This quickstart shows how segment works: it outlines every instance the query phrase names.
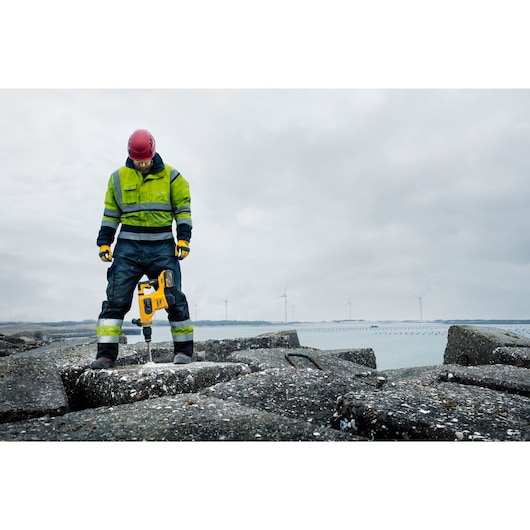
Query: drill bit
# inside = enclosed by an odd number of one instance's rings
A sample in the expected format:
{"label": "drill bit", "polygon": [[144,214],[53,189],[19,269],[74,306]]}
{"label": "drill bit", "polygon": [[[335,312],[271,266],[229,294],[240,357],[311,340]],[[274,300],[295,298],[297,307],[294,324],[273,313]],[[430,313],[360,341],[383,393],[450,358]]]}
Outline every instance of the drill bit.
{"label": "drill bit", "polygon": [[147,344],[148,362],[151,363],[153,362],[152,357],[150,345],[150,342],[145,343]]}

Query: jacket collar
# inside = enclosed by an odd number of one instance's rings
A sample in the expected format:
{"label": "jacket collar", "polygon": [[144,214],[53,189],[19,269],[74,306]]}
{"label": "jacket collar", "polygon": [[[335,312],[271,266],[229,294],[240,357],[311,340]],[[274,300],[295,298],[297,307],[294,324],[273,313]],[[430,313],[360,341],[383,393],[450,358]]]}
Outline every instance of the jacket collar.
{"label": "jacket collar", "polygon": [[[153,164],[148,173],[146,174],[154,174],[158,173],[164,169],[165,167],[164,163],[161,157],[157,152],[153,159]],[[135,169],[134,164],[132,159],[128,157],[125,164],[127,168]]]}

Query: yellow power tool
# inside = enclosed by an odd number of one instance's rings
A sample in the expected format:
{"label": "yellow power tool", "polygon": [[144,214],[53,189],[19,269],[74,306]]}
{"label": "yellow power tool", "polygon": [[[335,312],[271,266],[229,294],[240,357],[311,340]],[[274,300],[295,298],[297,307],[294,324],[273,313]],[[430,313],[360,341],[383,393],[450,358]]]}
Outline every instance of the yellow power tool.
{"label": "yellow power tool", "polygon": [[[140,314],[140,319],[132,319],[132,323],[141,327],[147,347],[149,362],[152,362],[152,358],[150,346],[152,331],[152,321],[155,311],[162,309],[167,309],[169,304],[173,302],[174,297],[168,289],[174,287],[174,280],[173,271],[169,270],[163,270],[156,279],[138,282],[138,299]],[[154,292],[146,292],[147,289],[154,289]]]}

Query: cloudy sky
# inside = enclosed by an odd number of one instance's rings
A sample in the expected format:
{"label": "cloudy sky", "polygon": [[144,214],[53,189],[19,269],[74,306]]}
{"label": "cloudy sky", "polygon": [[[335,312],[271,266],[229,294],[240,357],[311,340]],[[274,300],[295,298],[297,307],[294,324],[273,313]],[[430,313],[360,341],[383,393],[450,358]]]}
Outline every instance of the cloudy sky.
{"label": "cloudy sky", "polygon": [[[305,3],[304,17],[287,1],[280,17],[243,8],[246,27],[216,24],[222,13],[215,3],[206,18],[198,7],[185,13],[195,26],[178,21],[179,37],[197,57],[190,76],[190,54],[166,54],[175,41],[164,32],[159,41],[122,41],[111,31],[114,18],[106,17],[100,32],[106,36],[102,49],[95,48],[95,27],[59,25],[59,30],[39,25],[37,16],[28,21],[30,33],[38,37],[18,57],[6,56],[10,83],[0,91],[2,178],[0,259],[4,276],[0,320],[80,320],[97,318],[105,293],[107,265],[100,262],[95,241],[99,228],[108,176],[125,162],[127,139],[135,128],[148,128],[156,138],[159,154],[190,181],[194,227],[190,256],[182,263],[184,288],[193,319],[284,320],[287,299],[287,320],[309,321],[340,319],[522,319],[530,317],[529,217],[526,209],[530,199],[530,91],[511,86],[506,70],[518,57],[502,51],[497,43],[520,44],[517,30],[492,43],[487,39],[500,15],[487,4],[478,23],[474,12],[462,9],[451,38],[433,22],[454,20],[449,12],[416,12],[428,25],[396,28],[385,16],[370,32],[362,21],[377,21],[377,9],[340,17],[334,1],[323,12],[316,3]],[[411,81],[393,76],[413,49],[414,53]],[[474,20],[475,37],[469,50],[454,44],[467,37],[465,20]],[[80,35],[76,57],[50,64],[49,57],[63,59],[76,32]],[[452,74],[446,78],[438,63],[458,56],[463,62],[450,60]],[[478,71],[486,81],[484,88],[469,75]],[[392,19],[400,14],[390,2],[387,13]],[[157,75],[146,76],[145,57]],[[66,12],[75,21],[89,13]],[[488,78],[492,71],[501,76],[502,84]],[[386,85],[379,76],[383,70],[391,77]],[[521,19],[506,11],[502,13],[516,23]],[[169,83],[163,81],[166,69],[172,73]],[[344,72],[364,74],[350,80]]]}
{"label": "cloudy sky", "polygon": [[3,179],[0,213],[4,229],[0,247],[4,276],[0,320],[78,320],[96,318],[104,298],[106,265],[99,261],[95,241],[100,223],[108,175],[125,162],[127,138],[135,128],[148,128],[156,138],[158,152],[190,181],[194,227],[190,256],[182,263],[184,287],[195,319],[229,319],[284,320],[286,292],[289,320],[314,321],[349,318],[358,319],[419,319],[419,296],[424,319],[478,318],[528,318],[530,314],[530,218],[527,211],[530,200],[530,90],[328,89],[138,90],[7,89],[0,91]]}

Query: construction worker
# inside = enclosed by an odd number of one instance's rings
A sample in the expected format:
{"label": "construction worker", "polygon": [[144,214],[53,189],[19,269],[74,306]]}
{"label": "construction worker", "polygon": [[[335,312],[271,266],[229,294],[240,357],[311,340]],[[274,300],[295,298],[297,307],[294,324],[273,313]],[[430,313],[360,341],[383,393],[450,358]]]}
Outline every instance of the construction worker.
{"label": "construction worker", "polygon": [[[161,272],[167,269],[173,271],[174,285],[171,291],[174,297],[167,310],[174,346],[174,364],[183,364],[191,362],[193,351],[193,327],[186,298],[181,289],[180,261],[189,255],[192,227],[189,184],[179,172],[164,162],[157,152],[154,137],[144,128],[133,132],[128,141],[128,157],[124,166],[113,172],[109,179],[101,227],[97,238],[100,260],[112,263],[107,272],[107,299],[103,303],[96,327],[97,339],[97,355],[90,368],[103,369],[115,366],[118,355],[118,346],[124,317],[131,307],[134,292],[143,275],[155,280]],[[113,253],[111,247],[120,223],[121,227]],[[173,220],[176,221],[176,245],[173,233]]]}

